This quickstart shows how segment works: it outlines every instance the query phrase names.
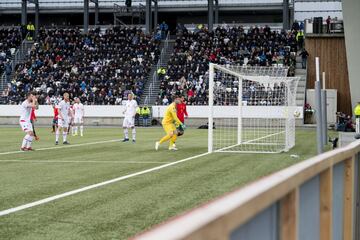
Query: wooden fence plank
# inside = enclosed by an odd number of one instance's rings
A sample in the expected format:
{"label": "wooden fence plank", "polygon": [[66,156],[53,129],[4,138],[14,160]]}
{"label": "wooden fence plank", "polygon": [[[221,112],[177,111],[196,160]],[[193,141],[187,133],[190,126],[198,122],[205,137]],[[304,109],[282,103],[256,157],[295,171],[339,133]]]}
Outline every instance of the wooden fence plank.
{"label": "wooden fence plank", "polygon": [[298,236],[298,207],[299,209],[298,203],[299,195],[298,197],[299,191],[297,187],[296,189],[292,191],[283,198],[280,201],[280,239],[283,240],[297,240]]}
{"label": "wooden fence plank", "polygon": [[331,167],[321,173],[320,176],[320,240],[332,240],[332,190],[333,168]]}
{"label": "wooden fence plank", "polygon": [[343,240],[352,240],[353,238],[353,210],[354,204],[353,206],[354,186],[354,157],[351,158],[344,161],[345,168],[344,169],[345,172],[344,177],[344,213],[343,231],[344,229],[343,236]]}

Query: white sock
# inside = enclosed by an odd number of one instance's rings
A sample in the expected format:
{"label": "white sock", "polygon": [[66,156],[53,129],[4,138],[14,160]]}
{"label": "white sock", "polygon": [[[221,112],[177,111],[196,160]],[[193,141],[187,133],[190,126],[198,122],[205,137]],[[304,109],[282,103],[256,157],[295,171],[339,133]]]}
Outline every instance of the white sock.
{"label": "white sock", "polygon": [[136,131],[134,127],[132,130],[132,139],[135,140],[136,140]]}
{"label": "white sock", "polygon": [[126,128],[124,128],[124,133],[125,139],[126,139],[130,138],[128,136],[128,129]]}
{"label": "white sock", "polygon": [[63,142],[67,141],[67,131],[63,131]]}
{"label": "white sock", "polygon": [[80,133],[82,137],[83,135],[83,125],[81,125],[80,128]]}
{"label": "white sock", "polygon": [[76,126],[75,125],[72,129],[73,135],[76,135],[78,131],[78,127]]}
{"label": "white sock", "polygon": [[59,138],[60,132],[58,127],[56,130],[56,142],[60,141],[59,140]]}
{"label": "white sock", "polygon": [[23,139],[22,143],[21,148],[25,148],[27,145],[28,137],[31,135],[28,134],[26,135],[25,136]]}
{"label": "white sock", "polygon": [[29,135],[28,139],[27,140],[27,148],[30,148],[32,143],[33,137]]}

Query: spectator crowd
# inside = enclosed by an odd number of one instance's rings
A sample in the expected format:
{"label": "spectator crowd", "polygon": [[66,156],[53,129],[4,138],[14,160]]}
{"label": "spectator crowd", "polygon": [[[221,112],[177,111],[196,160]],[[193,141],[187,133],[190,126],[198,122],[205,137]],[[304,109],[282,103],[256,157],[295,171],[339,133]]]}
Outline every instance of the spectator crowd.
{"label": "spectator crowd", "polygon": [[8,103],[13,104],[19,103],[28,91],[35,90],[39,96],[39,104],[48,104],[65,92],[69,92],[71,98],[79,97],[84,104],[110,105],[120,104],[126,92],[131,91],[140,97],[143,92],[146,80],[152,65],[157,62],[160,53],[159,46],[160,42],[149,35],[144,34],[142,30],[137,28],[125,28],[116,27],[103,30],[95,29],[84,35],[79,28],[65,29],[40,29],[38,40],[29,52],[27,59],[16,67],[15,77],[11,82],[9,87],[4,94]]}
{"label": "spectator crowd", "polygon": [[249,66],[284,66],[289,68],[288,72],[289,76],[293,76],[295,72],[296,62],[296,55],[298,48],[297,35],[297,31],[275,31],[266,26],[262,28],[254,27],[247,30],[241,27],[218,26],[212,33],[203,27],[190,31],[182,26],[178,26],[177,37],[174,48],[174,52],[171,56],[166,68],[160,72],[159,77],[161,81],[159,97],[156,104],[166,104],[170,103],[171,96],[175,94],[186,96],[188,104],[193,105],[206,105],[208,101],[207,97],[208,81],[208,66],[209,62],[225,65],[232,64],[241,65],[245,64]]}
{"label": "spectator crowd", "polygon": [[[35,90],[39,96],[39,104],[50,104],[59,99],[63,92],[69,92],[71,98],[78,97],[86,104],[108,105],[121,104],[124,97],[129,90],[139,97],[141,97],[152,66],[157,63],[160,53],[160,42],[168,32],[168,26],[163,22],[153,36],[144,34],[142,30],[136,27],[130,28],[113,27],[105,30],[95,29],[84,35],[79,28],[59,29],[40,29],[37,41],[29,52],[25,61],[16,66],[14,77],[2,94],[3,102],[11,104],[17,104],[21,102],[27,92]],[[273,30],[269,27],[253,27],[246,29],[240,26],[230,27],[226,25],[220,26],[210,32],[202,25],[193,31],[189,31],[182,25],[178,25],[174,49],[166,66],[156,70],[160,81],[159,96],[155,104],[171,104],[171,95],[181,95],[185,96],[189,105],[208,105],[208,74],[209,62],[225,65],[269,66],[284,66],[288,68],[288,75],[293,76],[295,72],[297,50],[302,48],[300,43],[302,39],[299,28],[288,31]],[[273,97],[274,92],[280,93],[285,91],[283,86],[268,86],[248,83],[243,86],[244,98],[251,105],[279,105],[282,101],[282,96]],[[6,70],[6,61],[14,50],[21,42],[21,31],[16,29],[0,29],[0,72]],[[235,92],[229,92],[229,88],[220,84],[216,87],[219,94],[218,98],[231,99]],[[260,96],[252,96],[253,89],[258,89]],[[230,104],[225,101],[217,104]],[[277,100],[269,101],[270,97]]]}
{"label": "spectator crowd", "polygon": [[11,66],[10,61],[12,57],[12,56],[15,52],[17,47],[21,44],[22,38],[20,30],[16,28],[0,28],[0,76],[5,70],[8,74],[13,69],[10,69]]}

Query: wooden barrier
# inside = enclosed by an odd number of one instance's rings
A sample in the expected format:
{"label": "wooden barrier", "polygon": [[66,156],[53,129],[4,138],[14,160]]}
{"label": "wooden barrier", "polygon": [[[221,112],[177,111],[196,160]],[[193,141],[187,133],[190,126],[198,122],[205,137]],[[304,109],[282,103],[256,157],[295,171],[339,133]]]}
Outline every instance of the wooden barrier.
{"label": "wooden barrier", "polygon": [[212,240],[234,239],[255,240],[273,240],[277,239],[286,240],[311,240],[316,239],[327,240],[338,239],[351,240],[360,239],[359,232],[360,225],[359,212],[359,203],[360,199],[359,182],[360,140],[342,148],[333,150],[299,163],[255,182],[199,207],[160,225],[148,231],[133,238],[137,240],[169,240],[173,239]]}

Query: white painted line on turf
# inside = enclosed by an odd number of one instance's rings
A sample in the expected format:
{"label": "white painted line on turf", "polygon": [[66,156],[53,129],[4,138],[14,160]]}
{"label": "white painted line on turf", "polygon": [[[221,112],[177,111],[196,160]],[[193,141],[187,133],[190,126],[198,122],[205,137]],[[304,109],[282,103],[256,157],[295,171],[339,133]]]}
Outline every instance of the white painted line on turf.
{"label": "white painted line on turf", "polygon": [[[68,145],[58,146],[42,148],[36,149],[36,151],[40,151],[56,149],[70,148],[84,146],[100,144],[104,143],[119,142],[121,141],[119,139],[115,139],[113,140],[99,141],[95,142],[91,142],[78,144]],[[23,151],[18,150],[20,151],[1,152],[0,155],[7,155],[19,153],[27,153]]]}
{"label": "white painted line on turf", "polygon": [[[249,140],[245,142],[233,145],[219,149],[214,151],[215,152],[221,152],[225,150],[233,148],[240,145],[245,144],[245,145],[259,140],[267,138],[273,136],[278,135],[286,132],[284,131],[280,131],[282,132],[279,132],[271,134],[261,137],[255,139]],[[230,150],[229,152],[231,152]]]}
{"label": "white painted line on turf", "polygon": [[79,193],[87,191],[92,189],[101,187],[110,184],[128,179],[134,177],[148,173],[157,171],[168,167],[182,163],[188,161],[205,156],[210,154],[209,152],[197,155],[187,158],[173,162],[165,164],[152,168],[138,172],[123,176],[106,181],[81,188],[50,197],[33,202],[16,207],[1,211],[0,212],[0,216],[4,216],[13,213],[47,203]]}
{"label": "white painted line on turf", "polygon": [[59,160],[28,160],[24,159],[22,160],[16,159],[12,159],[14,160],[0,160],[0,164],[2,162],[11,162],[30,163],[110,163],[129,164],[144,164],[142,163],[151,164],[160,164],[168,163],[170,162],[165,162],[143,161],[105,161],[107,160],[101,161],[94,161],[90,160],[90,161],[85,160],[87,161],[63,160],[65,161]]}

